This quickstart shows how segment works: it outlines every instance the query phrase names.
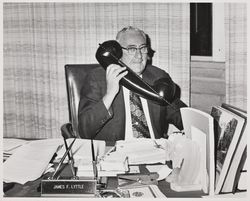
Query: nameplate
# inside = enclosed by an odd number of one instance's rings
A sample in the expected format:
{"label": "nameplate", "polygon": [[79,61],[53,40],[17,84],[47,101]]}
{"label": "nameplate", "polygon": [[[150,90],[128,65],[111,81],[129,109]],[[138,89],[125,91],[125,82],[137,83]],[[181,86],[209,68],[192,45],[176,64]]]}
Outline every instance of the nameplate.
{"label": "nameplate", "polygon": [[58,196],[77,197],[93,197],[96,195],[96,191],[97,181],[95,180],[51,180],[47,179],[49,180],[42,180],[41,183],[41,196],[52,197]]}

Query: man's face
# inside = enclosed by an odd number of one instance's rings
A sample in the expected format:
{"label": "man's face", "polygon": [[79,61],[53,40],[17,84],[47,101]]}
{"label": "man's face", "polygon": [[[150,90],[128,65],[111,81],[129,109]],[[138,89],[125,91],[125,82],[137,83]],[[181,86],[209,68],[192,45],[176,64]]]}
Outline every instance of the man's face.
{"label": "man's face", "polygon": [[[144,70],[146,66],[147,58],[147,53],[141,53],[141,49],[137,49],[135,53],[130,55],[126,49],[123,49],[123,55],[121,59],[122,63],[123,62],[129,67],[137,74],[140,75]],[[125,48],[133,47],[138,48],[146,46],[146,42],[145,38],[141,35],[141,33],[134,31],[128,31],[120,38],[119,42],[122,47]]]}

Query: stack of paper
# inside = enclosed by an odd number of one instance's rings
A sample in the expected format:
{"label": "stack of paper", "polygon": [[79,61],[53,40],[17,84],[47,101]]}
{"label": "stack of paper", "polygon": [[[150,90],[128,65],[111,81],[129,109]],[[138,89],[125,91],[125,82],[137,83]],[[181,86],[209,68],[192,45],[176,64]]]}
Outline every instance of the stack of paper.
{"label": "stack of paper", "polygon": [[118,156],[115,152],[111,152],[107,154],[99,161],[98,168],[100,170],[100,174],[103,176],[115,176],[118,174],[124,174],[124,173],[129,171],[128,162],[128,157],[124,155],[122,155]]}
{"label": "stack of paper", "polygon": [[81,177],[88,177],[93,178],[94,176],[93,161],[92,163],[91,159],[87,160],[84,160],[78,161],[77,167],[77,171],[76,176]]}
{"label": "stack of paper", "polygon": [[47,168],[49,162],[54,154],[57,150],[59,146],[63,144],[62,139],[47,139],[45,140],[36,140],[22,146],[11,156],[3,164],[3,176],[4,182],[14,182],[22,184],[26,183],[26,182],[35,180],[42,176],[42,175]]}
{"label": "stack of paper", "polygon": [[[80,177],[92,177],[94,176],[93,169],[93,156],[92,151],[91,140],[87,139],[82,139],[78,138],[80,139],[76,139],[73,145],[70,153],[73,157],[74,161],[74,165],[77,169],[77,176]],[[99,160],[97,159],[102,158],[105,152],[106,142],[104,141],[97,140],[93,140],[94,154],[94,160]],[[58,151],[56,159],[58,162],[62,158],[66,150],[64,145],[63,148]],[[68,147],[74,139],[75,138],[70,138],[66,140]],[[64,162],[64,163],[68,162],[68,157],[67,157]]]}
{"label": "stack of paper", "polygon": [[110,157],[105,158],[107,159],[102,160],[99,162],[99,166],[101,171],[128,171],[128,158],[123,156],[123,157],[116,158],[118,157],[112,158],[112,156]]}
{"label": "stack of paper", "polygon": [[[164,148],[164,144],[166,141],[166,139],[160,139],[156,140],[148,139],[136,139],[132,141],[118,141],[114,147],[104,155],[99,154],[99,157],[97,165],[98,172],[98,176],[115,176],[118,174],[123,174],[130,171],[130,165],[148,164],[152,164],[159,163],[165,164],[166,158],[166,151]],[[78,161],[77,168],[78,166],[77,176],[82,177],[93,177],[93,166],[91,156],[89,149],[84,151],[85,154],[81,154],[82,159]],[[84,147],[90,147],[90,143],[86,143]]]}
{"label": "stack of paper", "polygon": [[[98,174],[99,177],[106,176],[115,176],[118,174],[122,174],[128,171],[129,170],[128,165],[127,159],[125,158],[119,157],[119,159],[115,160],[111,157],[111,158],[102,157],[102,158],[98,160],[97,166]],[[82,177],[93,177],[94,175],[93,169],[93,165],[92,161],[88,161],[85,160],[78,164],[77,172],[77,176]]]}

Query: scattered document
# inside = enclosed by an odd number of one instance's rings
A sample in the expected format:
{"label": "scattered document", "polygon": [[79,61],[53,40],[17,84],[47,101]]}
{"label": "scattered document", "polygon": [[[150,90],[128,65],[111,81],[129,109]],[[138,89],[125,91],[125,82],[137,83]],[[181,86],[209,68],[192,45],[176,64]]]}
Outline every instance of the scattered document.
{"label": "scattered document", "polygon": [[3,138],[3,161],[5,161],[16,151],[22,146],[25,144],[26,144],[32,141],[30,141],[22,139],[10,138]]}
{"label": "scattered document", "polygon": [[[128,171],[129,170],[128,165],[127,158],[125,157],[126,158],[119,157],[118,161],[117,158],[114,159],[107,156],[103,156],[98,160],[97,164],[98,176],[102,177],[107,176],[115,176],[118,174],[122,174]],[[80,177],[91,177],[94,175],[93,170],[93,164],[91,160],[82,160],[82,161],[77,167],[77,176]]]}
{"label": "scattered document", "polygon": [[35,180],[42,176],[42,175],[47,168],[50,160],[56,152],[59,146],[63,144],[63,139],[46,139],[44,140],[36,140],[22,146],[12,155],[3,163],[3,178],[4,182],[14,182],[22,184],[25,184],[26,182]]}
{"label": "scattered document", "polygon": [[128,189],[129,197],[132,198],[166,198],[166,197],[160,190],[157,185],[150,185],[146,186],[143,186],[134,188],[126,189],[127,191]]}
{"label": "scattered document", "polygon": [[21,139],[11,138],[3,138],[3,149],[4,153],[14,153],[14,149],[15,150],[25,144],[29,143],[30,141],[25,140]]}
{"label": "scattered document", "polygon": [[[162,163],[164,164],[166,160],[166,150],[160,145],[165,143],[166,139],[160,139],[156,140],[148,139],[139,139],[141,140],[125,141],[122,140],[117,142],[115,146],[109,150],[106,154],[99,158],[97,165],[98,171],[98,176],[116,176],[117,174],[132,173],[139,173],[139,169],[137,165],[144,164],[149,164]],[[84,160],[85,165],[79,165],[77,175],[80,176],[84,176],[93,175],[93,168],[91,163],[86,160]]]}
{"label": "scattered document", "polygon": [[159,181],[163,180],[169,176],[169,175],[172,171],[172,169],[167,166],[169,165],[160,164],[156,164],[158,165],[146,165],[146,167],[149,171],[150,172],[154,172],[158,173],[159,177],[156,179]]}
{"label": "scattered document", "polygon": [[138,139],[129,141],[125,141],[121,140],[122,141],[117,141],[116,146],[116,150],[110,154],[113,158],[118,157],[116,158],[123,157],[128,157],[129,166],[130,165],[145,164],[149,164],[160,163],[165,164],[166,160],[166,156],[167,150],[165,150],[164,145],[166,141],[166,139],[158,139],[154,140],[144,138],[146,139]]}

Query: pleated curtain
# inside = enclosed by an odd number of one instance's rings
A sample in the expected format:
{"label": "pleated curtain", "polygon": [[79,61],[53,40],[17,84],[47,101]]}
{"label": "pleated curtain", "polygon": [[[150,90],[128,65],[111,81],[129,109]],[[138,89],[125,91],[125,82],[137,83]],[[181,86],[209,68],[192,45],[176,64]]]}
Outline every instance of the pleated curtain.
{"label": "pleated curtain", "polygon": [[247,3],[238,3],[224,3],[225,13],[225,42],[226,46],[225,47],[226,59],[225,63],[226,91],[226,102],[230,104],[238,107],[242,109],[247,110]]}
{"label": "pleated curtain", "polygon": [[189,3],[183,3],[62,3],[15,3],[3,3],[3,137],[52,138],[60,137],[60,126],[69,121],[64,68],[64,64],[81,64],[96,63],[95,54],[98,44],[111,39],[115,39],[116,33],[125,26],[132,25],[141,28],[150,36],[152,47],[156,52],[153,58],[153,64],[167,71],[182,90],[182,100],[189,105],[189,60],[190,56],[189,43]]}

